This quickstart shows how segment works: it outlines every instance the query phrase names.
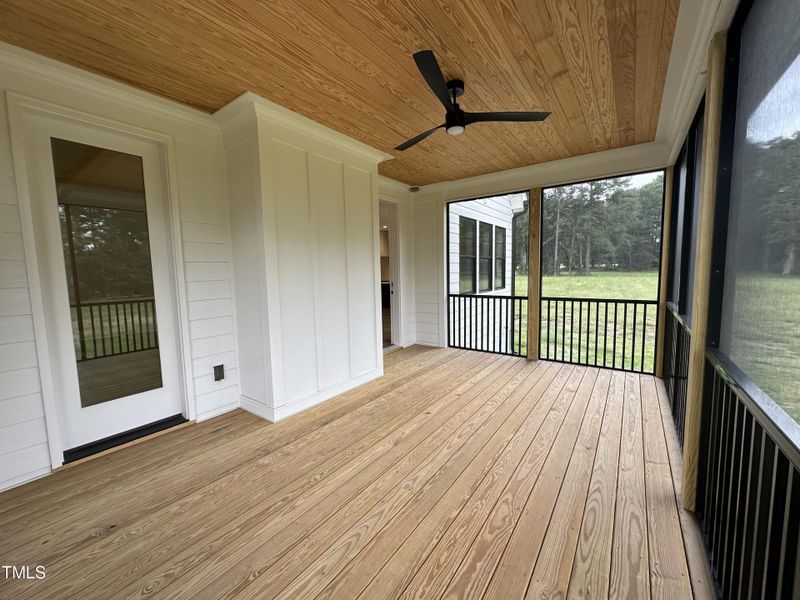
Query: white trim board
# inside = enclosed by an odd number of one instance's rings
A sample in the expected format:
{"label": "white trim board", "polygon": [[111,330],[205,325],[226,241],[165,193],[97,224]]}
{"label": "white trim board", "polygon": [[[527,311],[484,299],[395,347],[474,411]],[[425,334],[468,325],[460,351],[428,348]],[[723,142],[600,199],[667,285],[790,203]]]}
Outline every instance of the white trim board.
{"label": "white trim board", "polygon": [[273,408],[242,394],[240,400],[241,409],[274,423],[306,410],[382,376],[383,368],[376,368],[354,378],[329,387],[307,396],[295,399],[285,404]]}

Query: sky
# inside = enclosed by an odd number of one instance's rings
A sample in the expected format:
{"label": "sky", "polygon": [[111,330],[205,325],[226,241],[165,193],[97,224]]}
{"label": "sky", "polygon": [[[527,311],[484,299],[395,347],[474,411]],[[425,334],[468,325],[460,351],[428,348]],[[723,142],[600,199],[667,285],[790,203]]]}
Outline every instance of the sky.
{"label": "sky", "polygon": [[657,171],[646,173],[630,176],[631,182],[630,188],[638,188],[652,181],[662,174],[661,170]]}

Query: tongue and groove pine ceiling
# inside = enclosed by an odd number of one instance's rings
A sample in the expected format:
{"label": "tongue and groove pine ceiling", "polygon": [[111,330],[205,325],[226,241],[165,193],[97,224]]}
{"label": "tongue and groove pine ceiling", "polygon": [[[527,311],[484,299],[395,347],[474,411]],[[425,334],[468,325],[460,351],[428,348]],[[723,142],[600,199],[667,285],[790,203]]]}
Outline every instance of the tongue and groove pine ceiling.
{"label": "tongue and groove pine ceiling", "polygon": [[[117,80],[211,113],[248,90],[397,157],[378,166],[382,174],[409,184],[424,185],[651,141],[655,136],[661,100],[680,0],[52,0],[0,0],[0,40]],[[544,123],[480,123],[469,126],[463,136],[453,138],[440,131],[404,153],[391,150],[400,142],[443,122],[444,110],[422,79],[411,56],[414,51],[429,48],[435,51],[446,78],[460,78],[466,82],[466,93],[460,100],[464,110],[547,110],[553,113]]]}

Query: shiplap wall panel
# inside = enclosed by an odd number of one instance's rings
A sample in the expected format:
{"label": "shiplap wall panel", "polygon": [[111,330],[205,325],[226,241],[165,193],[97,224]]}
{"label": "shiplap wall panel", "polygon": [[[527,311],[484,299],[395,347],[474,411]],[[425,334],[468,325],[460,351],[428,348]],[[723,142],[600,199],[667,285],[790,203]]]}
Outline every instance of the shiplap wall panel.
{"label": "shiplap wall panel", "polygon": [[[315,296],[318,314],[317,337],[317,356],[320,388],[324,388],[347,380],[350,376],[350,356],[349,331],[350,317],[348,305],[348,280],[344,182],[344,165],[339,161],[315,154],[311,158],[309,173],[310,183],[310,196],[315,232],[316,277]],[[342,340],[349,340],[343,347]]]}
{"label": "shiplap wall panel", "polygon": [[6,427],[20,423],[40,418],[43,412],[42,405],[42,398],[40,393],[34,393],[10,398],[6,400],[0,400],[0,428]]}
{"label": "shiplap wall panel", "polygon": [[438,264],[442,259],[442,249],[437,242],[443,238],[437,229],[442,220],[439,214],[440,206],[439,201],[424,201],[415,205],[415,276],[416,280],[415,297],[415,309],[417,341],[423,344],[440,345],[445,342],[439,338],[439,308],[438,301],[440,269]]}
{"label": "shiplap wall panel", "polygon": [[[4,412],[0,425],[0,490],[50,472],[50,452],[44,432],[44,411],[32,320],[32,311],[7,116],[6,90],[40,99],[102,119],[109,119],[170,136],[173,142],[186,288],[191,346],[204,356],[190,356],[195,392],[189,400],[195,407],[198,421],[238,405],[238,368],[233,336],[232,267],[222,134],[209,117],[167,104],[163,100],[53,63],[44,64],[30,58],[14,57],[0,65],[0,410]],[[225,380],[213,382],[212,365],[225,363]]]}
{"label": "shiplap wall panel", "polygon": [[10,138],[4,93],[0,96],[0,416],[0,490],[40,473],[50,465],[35,343],[32,316],[16,187],[11,160]]}

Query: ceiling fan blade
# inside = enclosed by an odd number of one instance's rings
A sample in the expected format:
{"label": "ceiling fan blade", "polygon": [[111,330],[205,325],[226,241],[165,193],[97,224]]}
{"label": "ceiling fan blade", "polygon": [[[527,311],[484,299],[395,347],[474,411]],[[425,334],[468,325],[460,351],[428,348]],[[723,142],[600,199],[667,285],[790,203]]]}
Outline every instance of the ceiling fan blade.
{"label": "ceiling fan blade", "polygon": [[465,112],[465,119],[467,124],[479,122],[536,122],[545,120],[550,114],[549,112],[489,112],[473,113]]}
{"label": "ceiling fan blade", "polygon": [[454,111],[452,100],[440,67],[432,50],[424,50],[414,53],[413,57],[420,71],[430,88],[445,107],[448,112]]}
{"label": "ceiling fan blade", "polygon": [[446,125],[442,124],[418,135],[397,146],[394,150],[403,151],[413,146],[419,142],[423,140],[433,133],[438,129],[445,127]]}

